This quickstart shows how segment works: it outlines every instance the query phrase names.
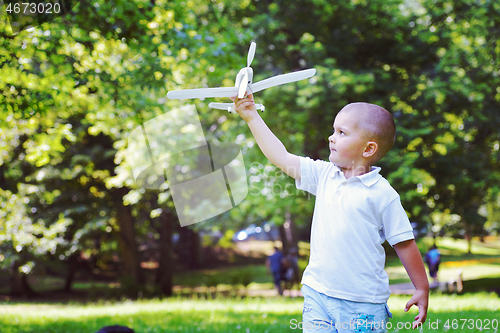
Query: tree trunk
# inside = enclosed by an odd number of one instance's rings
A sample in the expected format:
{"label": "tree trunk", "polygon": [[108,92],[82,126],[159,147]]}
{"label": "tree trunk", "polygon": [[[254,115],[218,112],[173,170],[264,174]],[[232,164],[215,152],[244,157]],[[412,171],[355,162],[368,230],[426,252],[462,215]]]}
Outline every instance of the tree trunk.
{"label": "tree trunk", "polygon": [[179,255],[183,255],[186,257],[181,261],[187,264],[191,268],[195,269],[201,267],[202,259],[202,254],[201,243],[199,233],[187,227],[180,228],[179,251]]}
{"label": "tree trunk", "polygon": [[288,253],[289,249],[293,247],[297,248],[298,250],[298,246],[297,237],[293,234],[295,234],[295,227],[291,218],[291,214],[288,210],[285,214],[285,223],[279,228],[280,232],[280,237],[282,242],[283,252]]}
{"label": "tree trunk", "polygon": [[120,188],[115,192],[114,199],[115,208],[117,212],[117,223],[120,229],[117,235],[121,253],[121,256],[126,276],[130,277],[137,285],[144,284],[145,281],[143,272],[140,266],[140,255],[136,239],[136,233],[134,225],[134,218],[132,214],[130,206],[123,206],[123,197],[129,190],[125,188]]}
{"label": "tree trunk", "polygon": [[190,232],[191,246],[191,256],[190,267],[194,269],[200,268],[202,263],[202,248],[199,233],[190,229],[189,228]]}
{"label": "tree trunk", "polygon": [[279,231],[280,237],[282,244],[282,251],[286,253],[288,252],[289,247],[288,242],[287,233],[286,229],[284,225],[280,225],[279,227]]}
{"label": "tree trunk", "polygon": [[287,212],[286,215],[286,222],[288,222],[288,226],[285,222],[285,230],[287,230],[287,235],[289,244],[289,248],[295,248],[298,252],[298,238],[297,233],[296,226],[294,222],[294,216],[291,214]]}
{"label": "tree trunk", "polygon": [[78,261],[80,255],[79,251],[70,256],[70,257],[68,261],[68,266],[69,266],[65,281],[65,285],[63,289],[64,292],[71,292],[72,286],[73,281],[77,271],[78,271],[79,262]]}
{"label": "tree trunk", "polygon": [[465,238],[466,238],[468,246],[468,254],[471,254],[472,253],[471,248],[472,250],[472,236],[466,232]]}
{"label": "tree trunk", "polygon": [[21,274],[21,280],[22,286],[26,296],[28,297],[32,297],[36,295],[36,294],[31,288],[28,282],[28,275],[23,273],[19,273]]}
{"label": "tree trunk", "polygon": [[159,266],[157,271],[156,282],[157,286],[160,288],[162,295],[168,296],[172,295],[173,260],[173,248],[172,239],[173,223],[178,220],[175,215],[169,210],[164,210],[160,215],[160,245],[159,252],[160,250]]}
{"label": "tree trunk", "polygon": [[36,294],[29,285],[26,274],[19,271],[19,269],[23,264],[17,259],[12,265],[12,274],[10,279],[11,283],[11,296],[20,296],[30,298]]}
{"label": "tree trunk", "polygon": [[473,234],[472,230],[473,228],[471,224],[472,223],[472,219],[470,218],[471,214],[466,214],[468,213],[467,209],[464,209],[465,213],[462,215],[462,219],[465,219],[465,238],[467,242],[468,248],[468,254],[472,254],[472,240]]}
{"label": "tree trunk", "polygon": [[11,278],[10,276],[11,286],[11,295],[14,296],[26,296],[23,287],[21,279],[21,272],[19,272],[19,267],[21,266],[18,261],[14,261],[11,267],[12,271]]}

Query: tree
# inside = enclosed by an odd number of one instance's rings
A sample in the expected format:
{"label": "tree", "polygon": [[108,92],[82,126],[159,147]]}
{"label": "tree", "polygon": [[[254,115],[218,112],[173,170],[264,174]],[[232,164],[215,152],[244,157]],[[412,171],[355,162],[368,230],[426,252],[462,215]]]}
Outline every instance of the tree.
{"label": "tree", "polygon": [[415,104],[427,118],[431,131],[422,135],[420,142],[414,141],[413,145],[420,154],[416,160],[415,165],[426,170],[435,180],[435,185],[429,189],[427,204],[432,208],[448,214],[457,214],[460,218],[455,226],[462,230],[463,234],[469,241],[469,253],[472,236],[484,234],[483,226],[486,219],[479,214],[480,207],[486,203],[489,189],[494,188],[498,182],[498,141],[497,130],[500,120],[497,111],[500,100],[500,96],[495,89],[500,82],[493,65],[499,54],[495,37],[499,30],[498,12],[500,8],[494,2],[474,3],[464,1],[434,4],[423,2],[427,20],[416,26],[419,32],[427,35],[438,46],[434,53],[437,59],[418,79],[415,92],[411,97]]}
{"label": "tree", "polygon": [[[221,69],[213,70],[213,64],[229,60],[233,42],[227,47],[214,42],[210,34],[219,30],[217,17],[222,7],[212,5],[210,1],[198,6],[176,2],[119,2],[83,1],[71,14],[12,36],[3,22],[1,27],[2,59],[2,95],[0,102],[5,112],[1,113],[2,145],[5,149],[0,165],[0,177],[6,201],[24,198],[28,212],[20,211],[26,218],[14,220],[20,227],[36,224],[58,227],[56,236],[64,235],[59,243],[52,243],[50,248],[25,247],[31,259],[35,249],[38,256],[34,263],[52,250],[66,257],[83,250],[86,235],[107,243],[119,240],[124,267],[136,284],[142,281],[137,237],[142,238],[151,231],[136,222],[160,216],[155,213],[161,208],[171,224],[174,213],[168,193],[144,195],[143,191],[133,185],[120,155],[126,147],[126,136],[131,129],[177,105],[165,100],[166,91],[175,87],[176,80],[188,85],[204,84],[208,72],[222,73]],[[3,245],[16,257],[16,244],[7,242],[14,235],[5,223],[20,210],[4,205],[2,210],[7,219],[2,221]],[[161,259],[162,272],[173,272],[171,257]],[[226,28],[225,35],[236,39],[238,30]],[[31,199],[26,197],[19,188],[30,188]],[[109,230],[118,238],[106,238]],[[172,250],[166,249],[162,254],[171,256]],[[39,232],[42,242],[50,239]],[[101,242],[94,245],[102,252]],[[172,233],[166,232],[161,237],[170,237]],[[157,200],[151,207],[151,197]],[[168,294],[168,283],[163,291]],[[210,63],[207,59],[219,59]]]}

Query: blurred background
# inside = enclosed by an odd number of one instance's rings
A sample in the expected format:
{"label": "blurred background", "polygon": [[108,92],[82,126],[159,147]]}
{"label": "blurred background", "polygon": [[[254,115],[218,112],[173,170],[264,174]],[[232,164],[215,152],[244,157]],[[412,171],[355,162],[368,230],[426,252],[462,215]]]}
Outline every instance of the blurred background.
{"label": "blurred background", "polygon": [[[85,300],[162,297],[176,295],[249,295],[273,289],[272,277],[265,272],[265,260],[275,245],[283,249],[298,248],[300,270],[308,264],[309,234],[315,198],[295,189],[294,182],[272,166],[258,149],[245,123],[236,115],[208,108],[208,102],[230,100],[166,100],[168,90],[234,85],[235,76],[244,65],[251,41],[258,43],[253,66],[254,82],[279,74],[309,68],[318,70],[312,78],[255,93],[255,101],[266,106],[263,118],[291,153],[326,160],[333,121],[338,111],[349,102],[364,101],[381,105],[393,114],[398,129],[395,147],[379,163],[383,174],[398,192],[413,226],[422,255],[435,243],[442,253],[441,281],[455,280],[460,271],[471,289],[498,290],[500,275],[500,69],[500,2],[491,0],[394,0],[357,0],[343,1],[311,0],[276,1],[260,0],[130,0],[124,1],[82,0],[67,14],[32,27],[13,31],[3,4],[0,33],[0,300],[39,299]],[[206,221],[181,228],[168,188],[155,191],[136,186],[125,157],[129,132],[143,123],[187,103],[196,106],[207,140],[239,144],[243,153],[250,190],[245,200],[234,209]],[[389,246],[387,268],[392,284],[410,282]]]}

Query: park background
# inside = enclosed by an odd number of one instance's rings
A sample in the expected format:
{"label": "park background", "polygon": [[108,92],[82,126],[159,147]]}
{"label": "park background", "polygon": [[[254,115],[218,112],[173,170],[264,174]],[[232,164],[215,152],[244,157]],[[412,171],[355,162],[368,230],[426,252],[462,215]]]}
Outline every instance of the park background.
{"label": "park background", "polygon": [[[419,231],[418,245],[423,254],[435,242],[444,254],[440,278],[444,281],[456,278],[458,268],[463,272],[464,290],[460,293],[432,292],[428,323],[438,321],[438,331],[476,331],[489,320],[492,333],[498,326],[500,262],[500,135],[500,2],[491,0],[328,1],[324,0],[269,1],[265,0],[158,0],[77,1],[71,13],[16,33],[11,30],[4,5],[0,22],[0,332],[94,332],[104,325],[122,324],[141,332],[291,332],[290,320],[301,321],[301,297],[283,299],[263,296],[255,290],[272,290],[272,281],[263,264],[274,243],[268,240],[237,241],[238,231],[257,228],[285,249],[298,247],[301,270],[307,263],[309,234],[314,198],[294,189],[294,183],[270,164],[256,146],[248,128],[237,115],[208,108],[208,100],[177,101],[165,99],[168,90],[205,87],[232,86],[238,70],[246,65],[246,57],[251,40],[258,44],[253,64],[254,81],[310,67],[318,71],[313,78],[256,93],[256,102],[267,106],[263,118],[291,153],[326,160],[334,116],[347,102],[366,101],[384,106],[393,114],[397,127],[396,145],[380,163],[382,173],[399,193],[409,217]],[[125,158],[128,134],[143,123],[187,103],[196,106],[207,140],[240,144],[248,175],[249,195],[232,211],[181,229],[169,191],[147,191],[135,185]],[[402,312],[408,296],[392,296],[389,302],[396,322],[410,322],[416,311]],[[387,267],[392,283],[409,282],[389,246]]]}

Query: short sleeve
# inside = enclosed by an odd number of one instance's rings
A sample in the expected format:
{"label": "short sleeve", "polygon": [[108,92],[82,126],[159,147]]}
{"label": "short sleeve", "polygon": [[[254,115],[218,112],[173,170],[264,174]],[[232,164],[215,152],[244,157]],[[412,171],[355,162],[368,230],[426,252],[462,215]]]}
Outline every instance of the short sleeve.
{"label": "short sleeve", "polygon": [[413,230],[407,215],[401,203],[399,196],[398,196],[388,205],[382,213],[382,219],[384,235],[386,239],[392,247],[393,246],[400,242],[412,239],[414,239]]}
{"label": "short sleeve", "polygon": [[323,169],[327,167],[329,163],[325,161],[319,160],[313,160],[307,157],[300,157],[300,165],[301,177],[300,181],[296,179],[296,185],[297,189],[303,190],[308,192],[314,195],[316,195],[319,180]]}

